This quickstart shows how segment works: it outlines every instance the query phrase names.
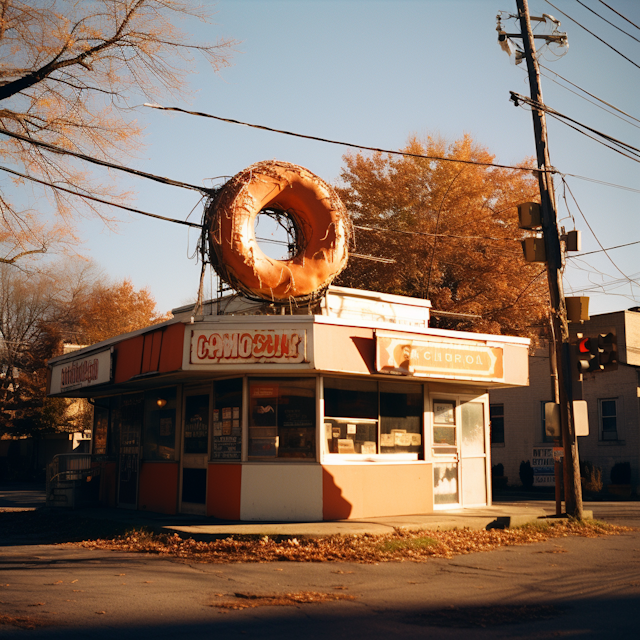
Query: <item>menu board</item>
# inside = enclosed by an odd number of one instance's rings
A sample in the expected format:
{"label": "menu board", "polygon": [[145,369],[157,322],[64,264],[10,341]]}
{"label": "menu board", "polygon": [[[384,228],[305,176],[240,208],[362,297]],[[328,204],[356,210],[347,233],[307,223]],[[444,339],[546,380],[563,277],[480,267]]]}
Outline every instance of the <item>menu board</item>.
{"label": "menu board", "polygon": [[220,409],[215,409],[213,413],[213,439],[211,457],[214,460],[240,460],[242,444],[241,435],[240,406],[234,407],[223,407]]}

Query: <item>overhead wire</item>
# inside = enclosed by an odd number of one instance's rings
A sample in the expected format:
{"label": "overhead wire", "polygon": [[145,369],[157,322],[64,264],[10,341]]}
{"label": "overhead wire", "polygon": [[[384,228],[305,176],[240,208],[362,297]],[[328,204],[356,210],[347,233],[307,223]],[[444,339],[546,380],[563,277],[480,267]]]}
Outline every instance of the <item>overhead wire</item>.
{"label": "overhead wire", "polygon": [[[541,73],[542,76],[553,82],[565,90],[575,95],[581,99],[624,122],[636,128],[640,129],[640,124],[635,124],[634,122],[630,122],[627,118],[620,115],[601,105],[594,101],[589,99],[578,92],[571,89],[562,84],[550,76],[544,73]],[[640,120],[626,114],[624,115],[640,123]],[[609,104],[603,101],[602,100],[603,104]],[[621,110],[615,109],[619,111]]]}
{"label": "overhead wire", "polygon": [[640,26],[637,25],[626,17],[621,13],[612,7],[602,0],[599,0],[602,4],[613,12],[615,13],[637,29],[640,29]]}
{"label": "overhead wire", "polygon": [[124,172],[164,184],[198,191],[198,192],[210,194],[211,190],[204,187],[183,182],[131,168],[123,165],[119,165],[61,147],[39,140],[10,131],[0,127],[0,134],[46,149],[54,153],[73,156],[87,162]]}
{"label": "overhead wire", "polygon": [[0,166],[0,170],[54,189],[62,191],[78,197],[86,199],[114,207],[145,216],[191,227],[202,229],[202,225],[176,219],[170,218],[112,202],[86,194],[81,193],[28,175],[2,166]]}
{"label": "overhead wire", "polygon": [[[640,240],[609,247],[607,246],[606,251],[609,251],[630,246],[640,244]],[[600,249],[598,250],[590,251],[577,254],[574,256],[567,256],[567,258],[579,258],[584,256],[602,252],[606,249]]]}
{"label": "overhead wire", "polygon": [[576,2],[605,22],[637,42],[640,42],[640,40],[620,27],[610,21],[585,4],[580,0],[576,0]]}
{"label": "overhead wire", "polygon": [[563,176],[562,181],[566,183],[566,187],[583,219],[585,222],[591,233],[605,255],[617,271],[627,280],[633,285],[640,286],[640,281],[633,280],[622,271],[611,257],[606,249],[598,238],[579,205],[570,187],[566,182]]}
{"label": "overhead wire", "polygon": [[639,69],[640,69],[640,65],[639,65],[631,59],[622,53],[603,39],[598,36],[586,27],[567,14],[561,10],[548,0],[544,0],[557,11],[573,22],[605,45],[606,46],[625,59]]}
{"label": "overhead wire", "polygon": [[[517,107],[521,102],[537,109],[543,111],[548,115],[557,119],[567,126],[619,153],[640,163],[640,149],[636,147],[582,123],[544,104],[522,95],[515,92],[511,91],[511,96]],[[586,130],[621,148],[623,151],[601,141],[576,127],[581,127]],[[572,126],[569,122],[573,123],[578,126]],[[635,155],[638,159],[631,157]]]}
{"label": "overhead wire", "polygon": [[572,82],[555,71],[548,68],[543,65],[539,64],[540,67],[562,79],[564,81],[576,88],[585,93],[596,100],[620,113],[640,123],[640,119],[636,118],[608,102],[591,93],[578,85]]}
{"label": "overhead wire", "polygon": [[273,128],[268,126],[249,123],[230,118],[226,118],[203,112],[187,110],[177,107],[168,107],[153,103],[145,103],[143,106],[160,110],[173,111],[190,115],[212,119],[227,123],[234,124],[285,135],[353,148],[400,156],[472,165],[492,167],[531,172],[541,172],[546,170],[537,168],[498,164],[494,163],[434,156],[386,149],[330,139]]}

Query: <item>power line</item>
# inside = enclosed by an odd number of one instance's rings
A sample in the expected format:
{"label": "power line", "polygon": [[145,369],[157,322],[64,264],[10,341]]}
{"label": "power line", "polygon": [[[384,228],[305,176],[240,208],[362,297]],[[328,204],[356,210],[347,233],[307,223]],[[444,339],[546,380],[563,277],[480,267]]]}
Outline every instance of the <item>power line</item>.
{"label": "power line", "polygon": [[640,40],[608,20],[591,8],[586,5],[580,0],[576,0],[576,2],[605,22],[616,29],[635,40],[636,42],[640,42]]}
{"label": "power line", "polygon": [[399,229],[377,227],[357,225],[353,225],[353,228],[366,231],[383,232],[383,233],[390,232],[407,235],[417,236],[438,237],[447,237],[461,239],[479,239],[497,241],[502,242],[510,240],[509,238],[502,238],[487,236],[467,236],[452,234],[440,234],[424,232],[399,230]]}
{"label": "power line", "polygon": [[254,124],[201,112],[188,110],[177,107],[167,107],[157,104],[145,103],[143,106],[161,110],[178,112],[201,117],[209,118],[228,123],[240,125],[290,136],[359,149],[388,154],[432,160],[490,167],[532,172],[539,172],[545,170],[529,167],[522,167],[485,162],[450,158],[390,150],[329,139],[277,129],[263,125]]}
{"label": "power line", "polygon": [[608,182],[593,178],[582,176],[575,174],[567,173],[563,173],[557,172],[562,176],[572,177],[578,179],[609,187],[640,194],[640,189],[630,187],[613,183]]}
{"label": "power line", "polygon": [[121,171],[152,180],[163,184],[195,190],[202,193],[210,194],[211,190],[204,187],[198,186],[130,168],[122,165],[118,165],[76,152],[13,132],[0,127],[0,133],[27,143],[47,149],[52,152],[65,155],[70,155],[91,163]]}
{"label": "power line", "polygon": [[640,29],[640,27],[633,22],[627,18],[622,14],[606,3],[602,0],[599,0],[602,4],[622,18],[637,29]]}
{"label": "power line", "polygon": [[[511,91],[511,98],[518,107],[521,101],[535,109],[542,110],[551,116],[561,120],[571,122],[580,127],[597,135],[629,152],[633,155],[640,156],[640,149],[591,127],[588,126],[570,117],[565,115],[550,107],[527,97]],[[590,136],[583,131],[577,130],[584,135]],[[622,154],[632,159],[628,154]],[[604,144],[610,148],[609,145]]]}
{"label": "power line", "polygon": [[[562,79],[565,82],[593,98],[599,102],[627,117],[639,123],[640,123],[640,119],[636,118],[586,90],[578,85],[565,78],[561,75],[539,63],[540,67]],[[600,108],[630,124],[637,126],[625,120],[616,114],[614,114],[591,101],[565,87],[553,79],[545,75],[546,77],[565,89],[571,92],[592,104]]]}
{"label": "power line", "polygon": [[202,225],[185,221],[170,218],[129,207],[104,200],[87,194],[83,194],[73,190],[51,183],[36,178],[5,167],[0,166],[0,170],[43,185],[58,190],[63,191],[81,198],[84,198],[121,209],[149,217],[197,228],[202,229]]}
{"label": "power line", "polygon": [[607,249],[601,249],[588,252],[580,253],[579,254],[566,256],[568,258],[579,258],[583,256],[599,253],[605,251],[609,251],[633,245],[640,244],[640,240],[631,242],[606,248]]}
{"label": "power line", "polygon": [[573,22],[598,40],[604,44],[616,53],[625,59],[636,67],[640,69],[640,65],[639,65],[616,49],[614,47],[598,36],[564,12],[557,7],[548,0],[544,0],[557,11]]}
{"label": "power line", "polygon": [[581,215],[594,238],[610,262],[621,275],[632,284],[640,287],[640,282],[633,280],[622,271],[613,260],[608,253],[608,252],[602,244],[586,218],[569,186],[563,178],[562,179],[565,184]]}

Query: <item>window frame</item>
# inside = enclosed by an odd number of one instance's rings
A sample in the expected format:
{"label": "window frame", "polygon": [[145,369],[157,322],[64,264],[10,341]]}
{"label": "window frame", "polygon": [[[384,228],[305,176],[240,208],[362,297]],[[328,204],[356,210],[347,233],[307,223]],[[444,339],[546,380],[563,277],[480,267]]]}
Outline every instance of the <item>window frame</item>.
{"label": "window frame", "polygon": [[[426,392],[424,383],[413,381],[394,381],[365,378],[358,378],[335,376],[321,376],[322,397],[321,446],[321,453],[322,459],[332,463],[337,462],[388,461],[400,462],[425,460],[425,425],[427,424],[425,404],[426,400]],[[408,445],[419,449],[417,451],[403,452],[380,452],[382,447],[381,440],[383,418],[392,418],[392,416],[382,416],[382,394],[394,393],[388,389],[397,384],[398,389],[403,386],[410,385],[420,389],[421,407],[418,415],[420,422],[419,431],[414,435],[419,435],[419,444]],[[377,403],[377,417],[367,418],[353,418],[349,416],[338,416],[328,415],[326,404],[326,388],[324,383],[328,380],[344,380],[352,384],[360,382],[367,383],[375,383]],[[329,451],[329,440],[327,430],[334,428],[335,423],[344,424],[356,424],[363,424],[375,425],[377,437],[376,444],[376,453],[341,453]]]}
{"label": "window frame", "polygon": [[[598,398],[598,443],[620,443],[624,441],[622,433],[622,397],[615,397],[611,398]],[[604,436],[605,433],[604,424],[605,419],[609,419],[611,418],[615,419],[615,438],[610,437],[606,438]],[[614,402],[615,414],[614,416],[604,415],[603,404],[606,402]],[[611,429],[606,431],[610,433]]]}
{"label": "window frame", "polygon": [[[489,418],[490,440],[490,446],[495,447],[493,446],[504,447],[505,445],[505,420],[504,403],[489,403]],[[493,426],[494,417],[502,419],[502,439],[499,441],[494,441],[494,424]],[[492,413],[492,409],[495,407],[501,407],[501,411],[499,415],[493,416]]]}
{"label": "window frame", "polygon": [[[317,436],[318,428],[317,409],[318,403],[317,376],[285,376],[284,375],[259,376],[255,375],[246,377],[246,395],[247,409],[244,413],[246,424],[246,459],[243,454],[243,459],[250,463],[312,463],[318,461],[318,440]],[[304,382],[309,382],[309,390],[313,395],[313,408],[310,412],[312,426],[299,426],[301,427],[279,425],[278,411],[280,406],[280,385],[288,383]],[[252,387],[256,384],[277,386],[277,404],[274,417],[275,425],[257,425],[252,423],[254,404],[252,400]],[[281,431],[297,429],[314,430],[312,438],[308,441],[311,445],[310,456],[280,456],[280,449],[287,450],[280,441]],[[265,448],[266,454],[262,456],[252,454],[253,439],[264,439],[266,448],[269,444],[266,440],[273,440],[273,449]],[[276,435],[252,436],[252,429],[275,430]],[[265,400],[276,396],[265,396]]]}

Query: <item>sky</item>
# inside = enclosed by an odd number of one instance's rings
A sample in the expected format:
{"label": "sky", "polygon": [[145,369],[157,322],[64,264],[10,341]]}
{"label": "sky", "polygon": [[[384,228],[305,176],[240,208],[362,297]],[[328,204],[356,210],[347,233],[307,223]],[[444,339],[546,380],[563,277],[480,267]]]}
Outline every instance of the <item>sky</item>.
{"label": "sky", "polygon": [[[510,33],[518,30],[508,15],[516,12],[515,0],[223,0],[203,3],[215,12],[212,26],[189,21],[179,25],[198,43],[226,36],[239,41],[230,66],[217,74],[201,63],[189,78],[192,97],[163,100],[164,104],[320,137],[394,150],[401,148],[410,135],[440,134],[453,141],[467,133],[494,154],[498,163],[513,164],[536,152],[530,111],[509,102],[509,90],[529,96],[525,64],[518,65],[497,44],[496,13],[504,11],[503,27]],[[138,122],[145,127],[144,149],[126,164],[142,170],[198,185],[222,184],[221,176],[231,176],[257,161],[275,159],[302,165],[332,184],[338,182],[346,147],[295,138],[202,118],[139,107]],[[583,252],[592,252],[604,248],[640,240],[640,168],[637,163],[576,132],[559,121],[548,118],[550,162],[559,172],[591,179],[565,178],[577,204],[555,176],[561,225],[582,230]],[[640,120],[640,69],[543,0],[529,0],[530,15],[550,14],[560,20],[569,40],[569,49],[540,51],[544,103],[582,123],[640,148],[640,122],[616,117],[571,92],[555,73]],[[95,260],[112,279],[130,278],[136,288],[148,287],[162,312],[195,301],[201,269],[193,255],[198,240],[195,230],[114,210],[121,222],[114,233],[97,220],[84,220],[79,228],[84,241],[80,251]],[[640,306],[640,244],[567,260],[565,295],[589,295],[591,314]],[[135,191],[131,206],[162,215],[199,222],[203,213],[198,193],[123,176],[121,184]],[[640,66],[640,43],[604,22],[575,0],[554,0],[554,5]],[[584,4],[640,40],[640,3],[633,0],[606,0],[637,27],[611,12],[600,0],[581,0]],[[603,185],[590,180],[615,184],[632,190]]]}

